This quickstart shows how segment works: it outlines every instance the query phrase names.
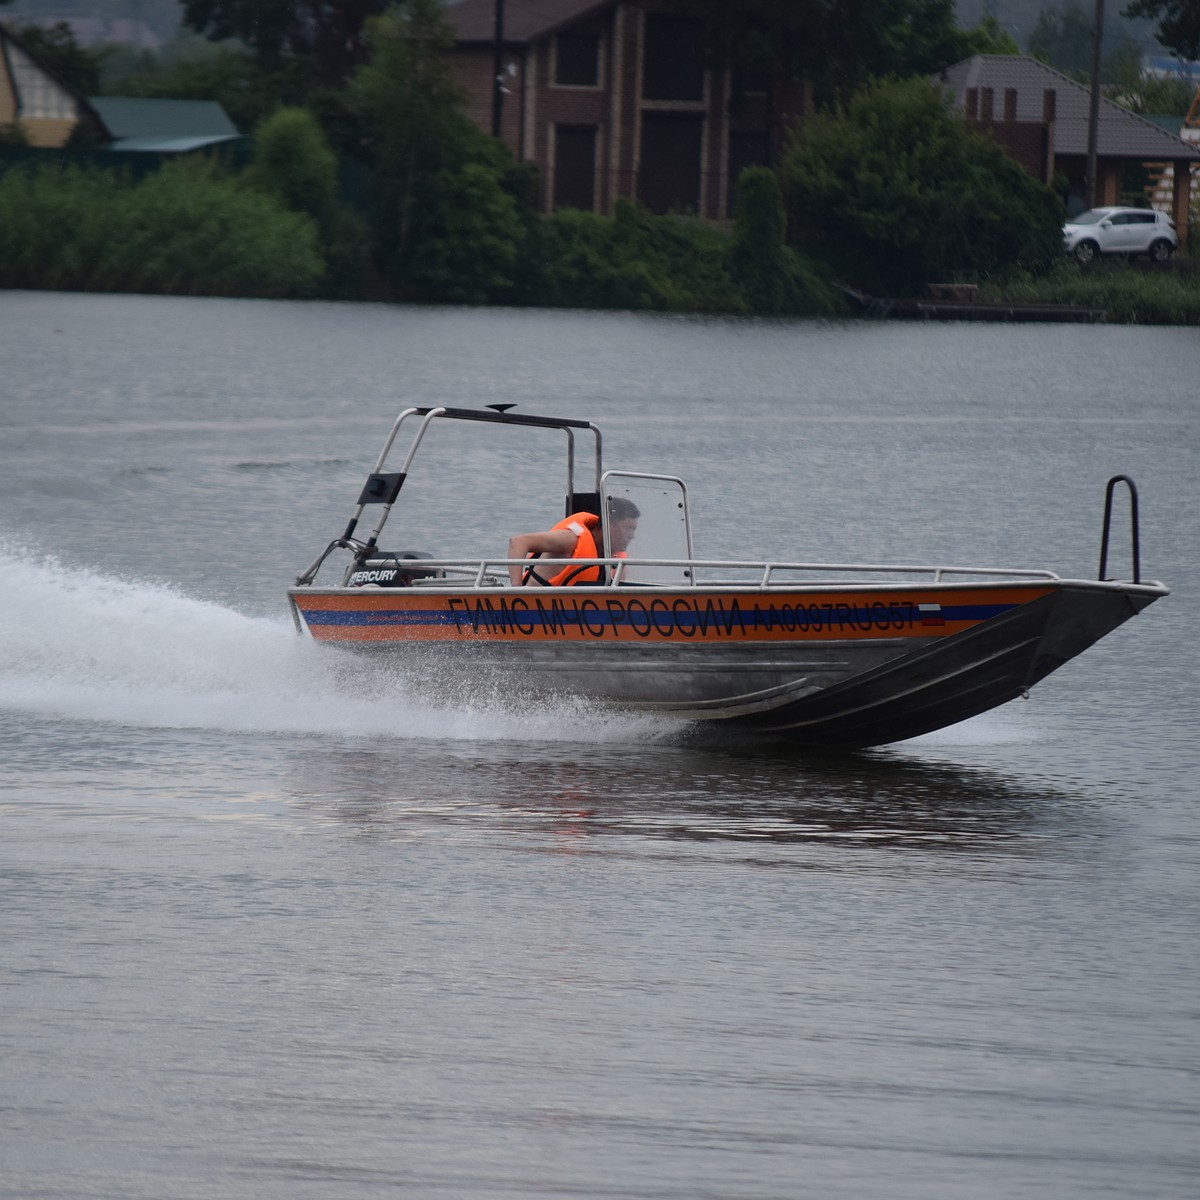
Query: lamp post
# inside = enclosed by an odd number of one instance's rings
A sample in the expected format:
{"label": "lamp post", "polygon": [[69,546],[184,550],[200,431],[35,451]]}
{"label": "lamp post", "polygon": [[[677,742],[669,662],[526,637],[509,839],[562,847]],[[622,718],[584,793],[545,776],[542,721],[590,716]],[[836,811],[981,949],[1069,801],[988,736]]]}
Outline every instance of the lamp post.
{"label": "lamp post", "polygon": [[1095,0],[1091,78],[1087,148],[1087,157],[1085,171],[1085,190],[1088,208],[1094,208],[1097,203],[1097,152],[1103,24],[1104,14],[1104,0]]}
{"label": "lamp post", "polygon": [[492,95],[492,136],[499,138],[501,134],[501,119],[503,102],[502,71],[504,24],[504,0],[495,0],[494,15],[493,66]]}

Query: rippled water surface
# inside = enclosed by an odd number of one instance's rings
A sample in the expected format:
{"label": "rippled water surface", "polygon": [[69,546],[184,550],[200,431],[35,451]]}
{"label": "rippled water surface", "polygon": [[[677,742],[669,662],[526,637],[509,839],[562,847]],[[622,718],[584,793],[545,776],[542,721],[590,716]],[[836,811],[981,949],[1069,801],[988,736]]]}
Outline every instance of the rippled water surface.
{"label": "rippled water surface", "polygon": [[[0,301],[0,1198],[564,1197],[653,1200],[1188,1198],[1200,1191],[1197,769],[1200,498],[1200,345],[1193,330],[792,323],[8,293]],[[1042,567],[1094,578],[1105,480],[1124,471],[1141,487],[1143,572],[1174,592],[1013,705],[932,736],[870,752],[830,756],[721,743],[665,721],[525,701],[482,688],[443,706],[294,635],[283,598],[288,582],[343,526],[395,412],[427,403],[518,402],[524,411],[596,420],[609,466],[682,475],[690,484],[698,555]],[[423,550],[500,554],[514,523],[548,524],[563,489],[527,446],[501,440],[449,449],[461,475],[410,480],[425,515],[403,528]],[[475,498],[485,479],[504,481],[497,508]]]}

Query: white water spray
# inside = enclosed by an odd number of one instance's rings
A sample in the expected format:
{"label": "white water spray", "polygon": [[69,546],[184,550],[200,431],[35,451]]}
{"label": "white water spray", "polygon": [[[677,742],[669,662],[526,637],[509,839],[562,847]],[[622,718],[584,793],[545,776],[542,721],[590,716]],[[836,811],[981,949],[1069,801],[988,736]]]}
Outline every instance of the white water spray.
{"label": "white water spray", "polygon": [[126,581],[0,545],[0,586],[4,616],[0,624],[0,710],[152,728],[193,728],[245,732],[478,740],[648,742],[662,736],[664,725],[654,720],[600,715],[581,704],[524,705],[518,713],[478,699],[447,706],[435,705],[405,690],[403,680],[389,675],[382,695],[380,675],[359,659],[298,637],[289,619],[251,618],[217,604],[193,599],[164,584]]}

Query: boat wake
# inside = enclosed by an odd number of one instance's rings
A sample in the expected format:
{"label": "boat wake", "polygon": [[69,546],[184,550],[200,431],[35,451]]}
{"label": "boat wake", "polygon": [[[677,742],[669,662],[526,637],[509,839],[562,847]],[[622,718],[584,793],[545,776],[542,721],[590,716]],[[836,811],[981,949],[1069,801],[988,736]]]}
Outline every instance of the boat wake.
{"label": "boat wake", "polygon": [[353,656],[297,637],[290,620],[249,617],[221,605],[192,598],[163,583],[119,579],[0,544],[0,594],[4,595],[5,619],[0,625],[0,710],[148,728],[221,730],[236,732],[466,740],[569,741],[648,743],[661,741],[679,727],[652,719],[601,714],[576,701],[517,705],[483,685],[456,705],[440,706],[415,695],[402,678]]}

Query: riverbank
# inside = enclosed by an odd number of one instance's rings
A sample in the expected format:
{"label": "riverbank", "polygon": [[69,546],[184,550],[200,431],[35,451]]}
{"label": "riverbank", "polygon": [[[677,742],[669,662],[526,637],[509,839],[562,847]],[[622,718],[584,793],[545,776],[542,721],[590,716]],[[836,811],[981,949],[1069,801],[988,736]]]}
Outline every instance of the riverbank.
{"label": "riverbank", "polygon": [[[511,220],[506,239],[458,233],[427,252],[420,277],[389,278],[372,258],[362,228],[317,220],[212,164],[179,161],[143,179],[67,165],[0,172],[0,289],[268,298],[468,304],[479,307],[588,309],[786,317],[907,316],[961,318],[963,313],[927,311],[931,299],[877,294],[877,305],[852,304],[831,283],[832,268],[815,245],[789,246],[777,188],[742,208],[731,230],[679,215],[657,216],[622,200],[611,218],[572,210]],[[1014,273],[981,281],[967,315],[977,319],[1035,319],[1011,314],[1045,309],[1048,319],[1089,319],[1115,324],[1200,325],[1200,263],[1188,258],[1161,265],[1115,260],[1084,267],[1065,258],[1046,274]],[[479,263],[484,244],[494,260],[486,270]]]}
{"label": "riverbank", "polygon": [[363,221],[343,211],[325,220],[294,208],[273,188],[212,162],[179,160],[141,179],[67,161],[0,171],[0,289],[213,296],[235,298],[413,302],[456,305],[815,317],[840,315],[840,299],[824,277],[824,266],[784,244],[784,213],[774,177],[765,172],[771,193],[727,228],[678,214],[655,215],[626,200],[617,201],[612,218],[570,209],[542,216],[500,194],[491,224],[465,221],[461,214],[399,265],[373,250]]}
{"label": "riverbank", "polygon": [[[817,312],[784,314],[791,316],[834,316],[893,319],[917,316],[929,320],[958,319],[1072,322],[1077,321],[1123,325],[1200,325],[1200,271],[1189,261],[1175,271],[1138,271],[1125,264],[1104,264],[1085,273],[1069,262],[1043,278],[1022,277],[979,285],[976,303],[962,304],[910,299],[865,297],[852,303],[845,288],[841,293],[825,293],[830,303],[814,306]],[[645,286],[651,271],[638,272],[628,263],[601,267],[594,263],[581,266],[570,295],[555,287],[540,295],[532,288],[502,304],[476,307],[665,312],[736,316],[781,314],[755,312],[744,303],[721,303],[720,296],[697,294],[694,277],[673,287],[670,273],[656,275],[657,285]],[[124,286],[121,280],[109,286],[94,276],[89,279],[24,279],[18,283],[0,282],[0,290],[67,291],[178,295],[223,295],[222,289],[180,287],[177,277],[170,287]],[[375,288],[358,295],[296,297],[380,303],[399,302],[384,289]],[[228,294],[242,298],[273,298],[274,293],[259,295],[240,289]],[[594,288],[581,276],[595,266]],[[644,287],[631,286],[640,277]]]}
{"label": "riverbank", "polygon": [[1190,258],[1176,260],[1162,266],[1117,260],[1084,267],[1066,260],[1042,278],[1021,274],[1002,282],[990,282],[980,287],[979,300],[986,303],[1030,306],[1050,304],[1104,310],[1107,324],[1200,325],[1200,262]]}

